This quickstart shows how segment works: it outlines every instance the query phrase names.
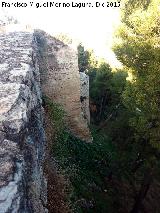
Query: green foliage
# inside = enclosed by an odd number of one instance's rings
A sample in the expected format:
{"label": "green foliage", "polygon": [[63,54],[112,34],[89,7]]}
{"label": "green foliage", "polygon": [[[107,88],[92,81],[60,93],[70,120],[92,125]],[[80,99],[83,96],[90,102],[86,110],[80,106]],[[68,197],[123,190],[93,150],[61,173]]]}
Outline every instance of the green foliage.
{"label": "green foliage", "polygon": [[[128,177],[136,189],[137,187],[136,182],[140,186],[138,190],[141,196],[137,197],[133,210],[133,212],[137,212],[141,209],[143,200],[144,200],[147,193],[143,196],[142,196],[145,183],[147,175],[154,179],[160,178],[158,172],[160,144],[159,142],[160,134],[160,86],[159,82],[160,76],[160,58],[159,37],[160,39],[159,10],[159,0],[143,1],[134,1],[126,0],[124,6],[122,17],[122,23],[116,34],[116,43],[113,48],[118,58],[129,72],[132,73],[132,80],[126,84],[125,90],[122,95],[123,99],[123,103],[129,113],[128,124],[132,131],[132,140],[129,140],[132,144],[133,151],[135,151],[135,157],[132,162],[131,165],[132,170]],[[148,186],[152,183],[148,181]],[[124,146],[128,147],[128,143]],[[138,211],[134,211],[135,207]],[[134,173],[134,176],[130,175]],[[132,151],[132,156],[134,156]]]}
{"label": "green foliage", "polygon": [[104,62],[100,64],[96,71],[96,73],[93,80],[91,81],[90,82],[90,97],[92,101],[96,104],[97,110],[97,118],[98,120],[102,120],[106,119],[109,114],[114,110],[121,101],[121,95],[124,89],[126,82],[127,73],[121,70],[117,70],[116,72],[112,72],[112,70],[108,64]]}
{"label": "green foliage", "polygon": [[111,86],[111,82],[112,76],[111,69],[108,64],[104,63],[105,64],[101,64],[100,66],[97,70],[95,78],[92,84],[91,83],[90,91],[90,95],[92,99],[94,98],[100,100],[101,98],[101,96],[107,95],[107,91],[109,91]]}
{"label": "green foliage", "polygon": [[117,106],[121,101],[121,95],[126,83],[127,72],[126,72],[122,70],[116,70],[116,72],[113,72],[110,66],[105,61],[100,59],[98,60],[95,56],[93,51],[85,50],[81,43],[78,47],[78,59],[80,71],[87,71],[85,72],[89,75],[90,83],[90,98],[91,102],[95,105],[97,110],[92,117],[94,121],[95,122],[99,122],[107,118],[107,117]]}
{"label": "green foliage", "polygon": [[[115,157],[109,168],[115,179],[117,184],[112,185],[108,193],[109,198],[108,203],[110,206],[109,212],[128,212],[133,208],[134,204],[134,196],[135,198],[135,206],[138,199],[139,204],[137,212],[141,209],[143,200],[147,194],[149,187],[143,191],[146,183],[146,174],[154,179],[159,179],[159,157],[160,145],[159,141],[160,135],[160,65],[160,50],[159,45],[160,41],[159,4],[159,0],[146,1],[148,0],[137,1],[123,0],[124,6],[122,10],[122,23],[116,35],[116,44],[113,48],[119,60],[123,63],[124,67],[132,76],[131,80],[126,83],[126,72],[122,71],[113,72],[109,66],[105,63],[90,65],[91,61],[88,60],[89,74],[91,78],[90,83],[90,95],[92,103],[96,106],[97,111],[93,114],[91,112],[92,120],[96,125],[100,126],[101,134],[107,135],[111,139],[111,143],[114,147]],[[126,211],[124,203],[128,199],[130,204]],[[113,207],[116,202],[117,210]],[[105,206],[105,213],[109,208]],[[126,191],[128,197],[126,200],[125,196]],[[140,195],[144,194],[144,196],[138,197],[138,193]],[[106,124],[101,127],[101,123]],[[123,187],[117,186],[119,183]]]}
{"label": "green foliage", "polygon": [[87,50],[86,52],[84,49],[84,46],[80,43],[77,48],[78,52],[78,60],[79,70],[80,72],[84,72],[88,67],[89,54]]}
{"label": "green foliage", "polygon": [[160,71],[160,50],[159,45],[160,39],[159,6],[159,1],[155,0],[150,1],[140,1],[141,7],[139,3],[132,5],[129,0],[126,2],[125,7],[133,8],[128,11],[124,11],[123,21],[122,25],[117,34],[118,41],[114,48],[116,55],[117,53],[118,58],[126,67],[132,71],[133,78],[133,82],[129,83],[123,95],[125,106],[129,109],[134,113],[134,117],[132,118],[131,123],[135,128],[137,132],[137,136],[145,138],[148,141],[155,147],[158,148],[160,147],[159,141],[160,135],[160,95],[160,83],[159,85],[160,74],[159,69]]}
{"label": "green foliage", "polygon": [[[109,213],[130,212],[139,194],[143,194],[141,189],[144,186],[145,178],[151,174],[153,177],[159,179],[160,172],[159,167],[160,163],[159,158],[160,114],[160,70],[159,25],[159,0],[145,1],[135,1],[125,0],[122,18],[122,24],[116,35],[117,40],[114,50],[118,58],[124,65],[124,70],[118,70],[114,73],[107,63],[103,62],[99,63],[95,57],[92,51],[88,51],[80,44],[78,48],[79,64],[79,68],[81,72],[88,70],[87,72],[90,77],[90,97],[92,102],[96,105],[97,111],[92,116],[92,120],[95,126],[92,131],[93,139],[93,143],[88,144],[79,140],[66,131],[64,124],[64,112],[60,106],[52,103],[47,99],[45,101],[51,112],[50,116],[56,128],[56,143],[53,144],[53,154],[60,169],[69,179],[72,190],[69,196],[73,211],[79,213],[88,212]],[[131,81],[126,81],[127,74],[125,70],[129,71],[133,77]],[[145,197],[143,197],[138,201],[142,204]],[[102,123],[106,124],[98,131]],[[140,204],[139,210],[142,208]],[[143,207],[145,212],[145,205]]]}
{"label": "green foliage", "polygon": [[63,133],[64,129],[64,118],[65,112],[60,104],[55,103],[51,101],[49,97],[45,96],[43,96],[43,103],[45,107],[48,112],[50,118],[53,123],[57,135],[61,135]]}
{"label": "green foliage", "polygon": [[150,3],[150,0],[133,0],[135,1],[131,0],[124,0],[122,1],[124,6],[123,5],[122,12],[122,21],[127,24],[131,26],[128,17],[129,19],[129,15],[135,12],[135,10],[139,9],[143,10],[147,9]]}
{"label": "green foliage", "polygon": [[110,168],[115,157],[115,152],[114,147],[108,137],[102,135],[98,135],[94,132],[92,132],[94,137],[94,142],[88,144],[76,138],[67,132],[65,132],[59,138],[57,143],[53,146],[53,150],[55,158],[61,168],[70,181],[72,189],[72,193],[70,195],[70,199],[72,206],[73,212],[105,212],[109,208],[108,197],[105,192],[107,186],[105,184],[105,179],[110,173]]}
{"label": "green foliage", "polygon": [[48,97],[44,97],[44,103],[45,109],[48,113],[51,120],[56,131],[53,140],[54,140],[53,147],[53,155],[58,166],[60,171],[64,174],[69,181],[71,190],[68,195],[68,198],[72,208],[73,212],[96,212],[103,213],[107,211],[114,213],[117,207],[115,209],[113,203],[118,199],[119,193],[115,193],[115,189],[110,187],[110,183],[106,181],[112,173],[118,177],[122,173],[121,168],[123,167],[119,165],[119,154],[116,147],[114,143],[112,143],[111,139],[104,134],[97,134],[95,126],[92,131],[93,139],[93,143],[86,143],[76,138],[65,130],[64,119],[64,112],[60,105],[51,102],[51,101]]}
{"label": "green foliage", "polygon": [[[86,143],[76,138],[65,130],[64,119],[64,112],[60,106],[52,102],[47,98],[45,98],[45,108],[49,109],[50,114],[49,114],[55,128],[56,128],[53,146],[53,155],[57,164],[58,164],[60,171],[63,172],[69,181],[71,189],[68,196],[73,212],[97,212],[101,213],[108,212],[115,212],[122,206],[120,198],[123,194],[115,182],[112,186],[112,178],[119,181],[124,179],[126,182],[132,176],[131,165],[135,161],[139,149],[135,150],[131,143],[126,143],[130,138],[131,130],[129,130],[128,121],[128,116],[122,105],[118,111],[118,115],[115,115],[113,119],[109,123],[109,129],[107,126],[101,133],[97,133],[95,126],[92,131],[93,143]],[[110,68],[107,64],[103,64],[100,68],[97,78],[97,90],[99,90],[99,95],[102,95],[98,87],[106,89],[108,85],[103,82],[104,78],[109,83],[110,81],[110,91],[112,87],[113,94],[116,90],[117,95],[121,93],[123,83],[126,76],[123,72],[112,73]],[[117,80],[121,80],[122,82],[116,85]],[[101,75],[105,75],[102,78]],[[106,131],[109,136],[106,135]]]}
{"label": "green foliage", "polygon": [[91,72],[96,69],[96,68],[98,64],[98,62],[94,54],[93,50],[85,50],[84,46],[80,43],[77,48],[78,54],[78,59],[79,71],[82,72],[86,71],[87,72]]}

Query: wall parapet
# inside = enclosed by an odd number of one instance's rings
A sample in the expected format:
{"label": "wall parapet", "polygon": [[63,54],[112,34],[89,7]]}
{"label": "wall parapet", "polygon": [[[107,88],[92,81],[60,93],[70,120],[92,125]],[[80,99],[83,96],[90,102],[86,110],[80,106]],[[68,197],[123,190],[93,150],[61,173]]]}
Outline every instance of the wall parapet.
{"label": "wall parapet", "polygon": [[46,182],[43,173],[44,147],[45,147],[45,136],[43,126],[43,112],[41,104],[42,100],[41,99],[40,78],[38,65],[36,61],[36,53],[33,33],[25,32],[10,32],[12,33],[0,34],[0,102],[0,181],[0,213],[13,212],[36,212],[43,213],[47,211],[44,206],[46,202]]}

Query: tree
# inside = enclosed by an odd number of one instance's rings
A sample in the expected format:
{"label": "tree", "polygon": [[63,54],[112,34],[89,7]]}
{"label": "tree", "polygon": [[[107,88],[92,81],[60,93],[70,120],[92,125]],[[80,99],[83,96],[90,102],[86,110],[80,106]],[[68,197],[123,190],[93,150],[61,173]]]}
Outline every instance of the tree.
{"label": "tree", "polygon": [[83,71],[87,70],[89,63],[89,52],[87,51],[85,51],[84,46],[80,43],[77,48],[78,52],[78,57],[79,71],[81,72],[85,72]]}
{"label": "tree", "polygon": [[108,101],[109,101],[111,90],[111,80],[113,76],[112,71],[109,65],[105,63],[102,63],[97,70],[95,78],[93,82],[91,83],[90,88],[90,96],[92,100],[96,104],[97,108],[97,119],[100,121],[104,116],[106,106]]}
{"label": "tree", "polygon": [[135,146],[139,146],[139,155],[142,163],[136,168],[140,169],[142,178],[138,192],[135,199],[135,203],[131,212],[138,213],[142,207],[142,203],[146,196],[153,178],[157,175],[159,159],[160,143],[159,139],[160,137],[160,61],[160,45],[159,47],[160,39],[160,17],[159,0],[146,0],[136,1],[126,0],[124,3],[124,8],[122,12],[122,23],[116,35],[116,44],[113,48],[118,58],[123,64],[132,74],[133,78],[131,82],[128,82],[127,86],[123,94],[123,101],[125,105],[131,113],[130,125],[135,129]]}
{"label": "tree", "polygon": [[[135,116],[132,123],[135,127],[137,132],[150,142],[156,148],[160,147],[159,139],[160,137],[160,118],[159,114],[160,110],[160,86],[159,82],[160,76],[160,50],[159,46],[160,38],[160,20],[159,9],[157,0],[152,0],[147,9],[143,9],[139,8],[135,10],[129,15],[127,11],[127,17],[128,23],[124,22],[119,30],[118,34],[120,41],[114,48],[116,54],[119,59],[128,69],[132,71],[133,77],[134,77],[132,82],[128,84],[128,86],[124,94],[124,101],[126,105],[130,110],[135,112]],[[126,4],[130,4],[129,0]],[[126,14],[123,15],[126,17]]]}

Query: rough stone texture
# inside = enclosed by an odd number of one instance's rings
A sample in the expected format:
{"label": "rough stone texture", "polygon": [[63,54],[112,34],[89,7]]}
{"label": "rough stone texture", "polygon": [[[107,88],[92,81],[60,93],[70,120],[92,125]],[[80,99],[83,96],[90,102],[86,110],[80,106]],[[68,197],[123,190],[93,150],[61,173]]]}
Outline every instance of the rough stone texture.
{"label": "rough stone texture", "polygon": [[84,114],[84,118],[87,119],[87,120],[90,125],[90,117],[89,102],[89,76],[84,73],[85,72],[80,72],[80,82],[81,90],[81,94],[80,101],[81,99],[82,110]]}
{"label": "rough stone texture", "polygon": [[42,90],[45,95],[49,97],[54,101],[62,105],[66,112],[66,119],[67,125],[70,131],[76,136],[85,141],[90,142],[92,141],[91,135],[87,124],[87,120],[84,118],[81,106],[80,97],[81,96],[80,91],[80,76],[78,66],[78,56],[76,51],[67,45],[60,41],[52,37],[41,31],[36,31],[35,35],[37,42],[38,47],[39,45],[39,61],[41,73],[41,80]]}
{"label": "rough stone texture", "polygon": [[[66,121],[71,132],[76,136],[87,142],[92,141],[90,133],[87,124],[87,119],[84,119],[84,114],[89,119],[89,113],[87,110],[88,90],[88,77],[82,78],[82,91],[80,88],[80,76],[78,68],[78,64],[77,53],[70,47],[42,32],[38,31],[34,33],[33,32],[20,32],[0,33],[0,213],[42,213],[47,212],[46,206],[47,200],[47,195],[46,190],[47,186],[43,171],[44,156],[45,150],[45,135],[43,127],[43,113],[40,81],[41,81],[43,93],[51,98],[55,102],[60,103],[66,111]],[[86,105],[81,107],[80,96],[86,97]],[[84,113],[81,111],[84,107]]]}
{"label": "rough stone texture", "polygon": [[17,33],[0,34],[0,213],[7,213],[11,212],[16,213],[29,213],[37,212],[42,213],[46,212],[45,207],[46,197],[45,193],[46,185],[42,167],[44,155],[44,148],[45,140],[43,126],[43,111],[41,105],[40,81],[39,70],[36,59],[36,48],[33,41],[34,37],[32,33],[22,32],[15,32]]}

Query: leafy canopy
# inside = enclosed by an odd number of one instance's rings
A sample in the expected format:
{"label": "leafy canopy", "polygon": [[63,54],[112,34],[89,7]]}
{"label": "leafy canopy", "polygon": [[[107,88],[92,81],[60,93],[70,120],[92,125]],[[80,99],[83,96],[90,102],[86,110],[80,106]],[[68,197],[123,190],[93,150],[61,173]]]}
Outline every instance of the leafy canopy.
{"label": "leafy canopy", "polygon": [[122,15],[122,23],[116,35],[116,44],[113,48],[118,58],[131,73],[132,71],[133,78],[132,82],[127,84],[128,85],[123,95],[125,105],[136,115],[131,119],[131,123],[136,129],[138,135],[151,143],[153,147],[160,148],[159,137],[160,139],[160,45],[160,4],[158,0],[144,1],[129,1],[124,1],[124,9]]}

